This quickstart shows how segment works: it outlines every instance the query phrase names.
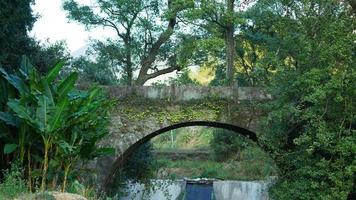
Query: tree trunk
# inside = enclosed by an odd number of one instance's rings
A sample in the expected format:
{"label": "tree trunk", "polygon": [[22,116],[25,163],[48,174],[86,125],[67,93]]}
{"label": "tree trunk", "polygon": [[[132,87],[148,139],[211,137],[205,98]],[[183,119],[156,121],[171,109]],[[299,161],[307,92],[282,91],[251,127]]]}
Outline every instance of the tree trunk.
{"label": "tree trunk", "polygon": [[31,167],[31,146],[29,146],[27,153],[27,160],[28,164],[27,162],[28,172],[28,181],[29,191],[31,194],[32,190],[32,183],[31,170],[32,172]]}
{"label": "tree trunk", "polygon": [[46,179],[48,167],[48,153],[50,145],[50,141],[49,140],[44,138],[43,141],[44,139],[44,160],[42,174],[41,186],[40,191],[43,192],[45,191],[46,185]]}
{"label": "tree trunk", "polygon": [[19,137],[20,154],[20,159],[21,163],[23,163],[25,155],[25,139],[26,129],[26,125],[24,124],[22,124],[19,131],[20,132]]}
{"label": "tree trunk", "polygon": [[127,80],[127,84],[131,86],[133,83],[133,69],[132,56],[131,49],[129,32],[128,31],[127,37],[124,41],[124,45],[126,50],[126,66],[125,71]]}
{"label": "tree trunk", "polygon": [[64,170],[64,178],[62,188],[62,192],[65,192],[66,188],[67,179],[71,164],[69,163],[70,164],[66,164]]}
{"label": "tree trunk", "polygon": [[234,1],[236,0],[227,0],[227,15],[228,17],[226,29],[226,40],[225,38],[226,46],[226,74],[227,84],[231,87],[234,83],[234,70],[235,50],[234,31],[234,24],[233,20],[234,10]]}

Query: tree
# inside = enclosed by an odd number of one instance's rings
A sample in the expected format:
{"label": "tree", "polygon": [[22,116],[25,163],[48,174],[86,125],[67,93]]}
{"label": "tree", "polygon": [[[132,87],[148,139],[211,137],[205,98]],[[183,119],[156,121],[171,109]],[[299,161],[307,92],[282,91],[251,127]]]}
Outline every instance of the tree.
{"label": "tree", "polygon": [[23,55],[27,55],[37,68],[39,72],[43,74],[49,71],[48,67],[54,66],[58,60],[64,60],[69,61],[70,57],[64,42],[58,42],[54,44],[41,44],[27,34],[31,31],[37,17],[32,12],[31,6],[34,2],[34,0],[2,0],[0,4],[0,63],[6,71],[15,71],[20,65],[20,60]]}
{"label": "tree", "polygon": [[227,81],[229,85],[232,85],[234,80],[234,73],[235,49],[235,45],[234,30],[235,32],[234,14],[235,0],[227,0],[226,5],[227,3],[226,14],[226,31],[225,35],[226,39],[226,46],[227,44],[226,51],[227,56],[226,63],[226,73]]}
{"label": "tree", "polygon": [[111,60],[102,59],[98,59],[95,61],[91,61],[84,57],[82,57],[75,59],[72,63],[72,68],[68,69],[71,71],[77,71],[79,75],[79,82],[83,84],[90,83],[96,83],[102,85],[111,85],[116,84],[121,82],[125,83],[122,85],[125,85],[126,81],[125,79],[119,79],[119,81],[116,75],[115,66],[112,66],[112,62],[109,61]]}
{"label": "tree", "polygon": [[[229,85],[233,85],[235,81],[236,55],[236,43],[238,38],[236,36],[236,28],[244,23],[241,17],[242,11],[236,11],[246,4],[248,4],[248,2],[237,3],[235,0],[228,0],[224,1],[218,0],[205,0],[198,2],[196,7],[188,12],[186,16],[187,22],[198,27],[203,31],[199,33],[202,34],[198,38],[204,43],[211,43],[211,42],[216,44],[216,40],[220,40],[224,41],[225,54],[218,53],[217,57],[221,59],[225,59],[225,82]],[[211,49],[207,49],[208,52],[214,52],[211,50],[217,47]]]}
{"label": "tree", "polygon": [[6,70],[15,69],[16,66],[19,66],[19,61],[22,55],[33,50],[33,45],[34,41],[29,37],[27,33],[31,30],[36,18],[32,15],[31,4],[35,1],[31,0],[4,0],[0,2],[0,47],[1,45],[0,54],[0,62]]}
{"label": "tree", "polygon": [[355,64],[355,36],[353,32],[355,28],[355,14],[347,3],[343,1],[274,1],[265,0],[257,2],[250,10],[250,18],[256,29],[260,31],[260,42],[267,45],[267,55],[264,59],[264,64],[274,66],[274,73],[270,74],[271,81],[270,92],[274,97],[273,101],[267,103],[265,108],[268,113],[264,130],[268,130],[263,136],[262,140],[273,157],[280,171],[278,183],[271,189],[271,197],[277,199],[288,199],[296,194],[300,194],[295,199],[345,199],[352,190],[355,179],[355,149],[356,144],[355,131],[355,109],[354,98],[356,94],[354,89],[356,77],[354,68]]}
{"label": "tree", "polygon": [[[72,20],[77,21],[83,24],[88,28],[99,27],[107,27],[113,29],[116,33],[116,39],[107,39],[105,48],[100,48],[104,51],[110,48],[114,48],[114,51],[106,51],[106,55],[110,56],[117,67],[122,67],[127,84],[143,85],[148,80],[163,74],[175,71],[180,69],[179,63],[174,49],[178,48],[179,39],[174,36],[176,31],[178,22],[177,17],[181,11],[190,6],[192,1],[188,0],[169,0],[165,1],[151,0],[147,1],[139,0],[122,0],[118,1],[108,0],[97,0],[94,6],[80,5],[73,0],[67,0],[64,4],[64,9],[68,11],[68,17]],[[134,72],[138,69],[138,77],[134,79]],[[161,63],[165,63],[166,67],[161,67]]]}
{"label": "tree", "polygon": [[216,128],[213,132],[213,139],[210,141],[211,147],[213,151],[215,160],[220,161],[224,161],[228,159],[233,155],[238,155],[237,158],[241,160],[241,151],[247,147],[248,145],[248,141],[236,133],[225,129],[220,129]]}

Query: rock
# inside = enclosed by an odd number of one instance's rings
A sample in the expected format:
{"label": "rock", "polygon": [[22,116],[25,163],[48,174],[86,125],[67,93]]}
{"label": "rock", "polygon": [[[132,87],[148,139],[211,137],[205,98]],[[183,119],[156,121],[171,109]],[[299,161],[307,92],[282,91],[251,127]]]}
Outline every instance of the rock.
{"label": "rock", "polygon": [[54,196],[55,200],[87,200],[86,198],[76,194],[66,193],[61,193],[56,192],[52,193],[52,196]]}
{"label": "rock", "polygon": [[86,198],[76,194],[67,193],[53,192],[48,192],[46,193],[42,193],[30,195],[26,195],[22,196],[14,200],[87,200]]}

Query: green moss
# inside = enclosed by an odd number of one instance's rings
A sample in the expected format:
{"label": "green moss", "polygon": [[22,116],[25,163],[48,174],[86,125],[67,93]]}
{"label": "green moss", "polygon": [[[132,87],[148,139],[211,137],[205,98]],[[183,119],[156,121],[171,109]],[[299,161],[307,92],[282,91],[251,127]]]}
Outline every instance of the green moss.
{"label": "green moss", "polygon": [[166,120],[171,123],[178,123],[184,121],[203,119],[218,120],[222,112],[227,106],[230,102],[226,100],[207,99],[196,101],[183,102],[178,105],[174,104],[168,100],[158,100],[160,101],[145,100],[132,97],[119,102],[119,111],[121,115],[126,115],[129,120],[140,121],[149,118],[153,118],[157,121],[162,124]]}

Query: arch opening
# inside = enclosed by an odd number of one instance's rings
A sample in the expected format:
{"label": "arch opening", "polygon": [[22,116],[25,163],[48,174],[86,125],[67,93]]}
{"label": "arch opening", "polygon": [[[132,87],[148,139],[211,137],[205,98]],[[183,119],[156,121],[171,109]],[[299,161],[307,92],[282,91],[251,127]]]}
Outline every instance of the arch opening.
{"label": "arch opening", "polygon": [[147,135],[136,142],[132,145],[116,159],[111,168],[109,173],[104,180],[102,187],[103,190],[106,191],[110,188],[113,180],[112,180],[115,175],[119,169],[123,167],[130,156],[142,145],[149,141],[153,138],[163,133],[176,129],[185,127],[198,126],[202,126],[214,128],[220,128],[232,131],[252,141],[259,146],[259,142],[256,134],[249,130],[238,126],[225,123],[210,121],[189,121],[191,122],[186,122],[175,124],[162,128]]}

